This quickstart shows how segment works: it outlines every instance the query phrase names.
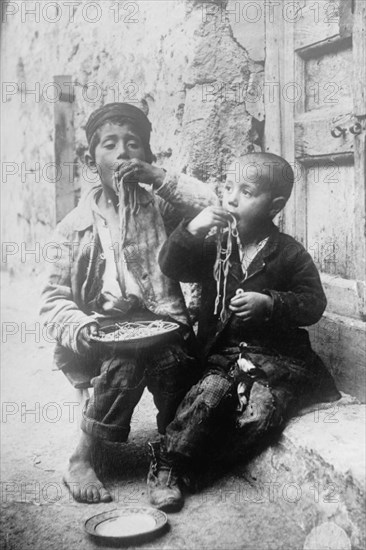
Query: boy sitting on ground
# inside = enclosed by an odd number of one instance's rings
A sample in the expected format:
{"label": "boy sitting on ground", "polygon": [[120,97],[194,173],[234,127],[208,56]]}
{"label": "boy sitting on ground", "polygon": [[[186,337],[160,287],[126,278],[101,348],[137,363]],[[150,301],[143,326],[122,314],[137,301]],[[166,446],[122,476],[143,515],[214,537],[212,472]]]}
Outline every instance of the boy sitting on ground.
{"label": "boy sitting on ground", "polygon": [[230,167],[223,193],[223,207],[208,207],[190,221],[183,221],[165,243],[160,255],[160,264],[163,272],[172,279],[185,282],[196,281],[202,283],[202,301],[198,332],[199,343],[204,352],[206,370],[204,376],[188,393],[179,407],[174,420],[166,429],[165,442],[170,462],[189,470],[213,460],[226,446],[233,453],[246,455],[260,444],[268,443],[270,435],[283,429],[289,418],[311,402],[340,399],[340,395],[323,363],[311,348],[307,331],[301,327],[311,325],[319,320],[326,306],[326,300],[317,269],[303,246],[290,236],[280,232],[272,220],[284,207],[291,194],[294,178],[290,165],[281,157],[267,153],[253,153],[238,159]]}
{"label": "boy sitting on ground", "polygon": [[[183,174],[178,175],[153,165],[153,156],[150,147],[151,124],[145,114],[135,106],[123,103],[107,104],[93,113],[85,126],[89,149],[85,159],[90,168],[100,179],[100,183],[82,198],[79,204],[57,227],[57,255],[43,296],[42,317],[53,330],[57,343],[55,353],[56,364],[66,375],[76,388],[87,388],[92,384],[94,391],[83,412],[80,440],[71,457],[64,481],[77,501],[90,503],[111,501],[111,495],[97,478],[91,459],[93,442],[97,439],[116,443],[127,441],[132,414],[146,386],[152,392],[158,412],[157,419],[159,433],[163,435],[185,393],[199,378],[197,364],[192,355],[192,332],[180,286],[162,274],[158,265],[158,253],[167,236],[187,214],[191,216],[218,200],[205,184]],[[115,351],[91,342],[100,327],[119,321],[141,321],[169,320],[179,323],[180,330],[162,343],[132,352]],[[164,462],[164,448],[160,447],[159,455],[154,457],[154,475],[150,476],[152,501],[162,508],[175,507],[180,501],[179,491],[169,480],[169,469]]]}

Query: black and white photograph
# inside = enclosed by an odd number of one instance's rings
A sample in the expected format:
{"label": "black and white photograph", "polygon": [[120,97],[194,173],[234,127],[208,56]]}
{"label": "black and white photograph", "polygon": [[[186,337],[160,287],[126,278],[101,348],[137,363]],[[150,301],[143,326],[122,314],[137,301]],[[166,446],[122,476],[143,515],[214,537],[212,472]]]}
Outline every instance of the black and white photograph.
{"label": "black and white photograph", "polygon": [[122,548],[149,550],[365,550],[366,538],[366,0],[0,0],[1,103],[0,122],[1,178],[1,504],[0,547],[4,550],[84,550]]}

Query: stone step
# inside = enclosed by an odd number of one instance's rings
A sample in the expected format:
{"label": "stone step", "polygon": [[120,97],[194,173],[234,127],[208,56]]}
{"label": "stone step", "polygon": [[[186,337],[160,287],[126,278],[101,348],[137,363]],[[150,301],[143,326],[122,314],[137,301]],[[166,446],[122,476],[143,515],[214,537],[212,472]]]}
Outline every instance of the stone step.
{"label": "stone step", "polygon": [[290,422],[276,445],[272,445],[248,464],[242,474],[253,485],[261,488],[262,493],[269,501],[276,502],[299,524],[307,536],[304,549],[311,550],[336,549],[366,549],[365,516],[365,424],[366,406],[361,404],[353,397],[343,394],[341,399],[335,403],[323,403],[304,411]]}

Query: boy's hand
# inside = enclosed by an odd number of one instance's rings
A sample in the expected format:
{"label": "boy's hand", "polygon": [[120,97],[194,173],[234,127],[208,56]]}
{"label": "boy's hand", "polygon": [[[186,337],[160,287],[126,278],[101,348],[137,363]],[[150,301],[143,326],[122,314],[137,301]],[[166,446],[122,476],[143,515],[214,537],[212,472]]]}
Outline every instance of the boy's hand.
{"label": "boy's hand", "polygon": [[85,326],[79,331],[77,338],[77,348],[80,354],[84,354],[90,352],[92,348],[90,337],[94,336],[98,336],[98,328],[99,328],[97,323],[92,323]]}
{"label": "boy's hand", "polygon": [[192,235],[202,237],[206,235],[211,228],[215,227],[222,228],[227,226],[232,219],[231,215],[227,212],[224,208],[216,206],[209,206],[203,210],[187,225],[187,229]]}
{"label": "boy's hand", "polygon": [[157,188],[161,186],[163,183],[166,173],[163,169],[138,159],[131,159],[124,162],[118,169],[117,172],[118,181],[124,180],[130,183],[143,183],[152,185]]}
{"label": "boy's hand", "polygon": [[245,292],[234,296],[230,301],[229,309],[239,318],[244,321],[262,322],[266,320],[270,317],[272,309],[273,301],[272,297],[267,295],[255,292]]}

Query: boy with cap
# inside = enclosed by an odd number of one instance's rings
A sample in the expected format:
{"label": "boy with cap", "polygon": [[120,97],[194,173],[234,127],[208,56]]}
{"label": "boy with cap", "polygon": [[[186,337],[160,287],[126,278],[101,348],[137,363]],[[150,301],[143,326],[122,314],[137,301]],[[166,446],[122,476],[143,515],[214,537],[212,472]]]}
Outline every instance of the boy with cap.
{"label": "boy with cap", "polygon": [[263,442],[268,442],[270,434],[283,429],[286,421],[305,405],[321,400],[333,401],[341,397],[320,358],[311,349],[307,331],[301,327],[317,323],[326,307],[326,300],[317,270],[310,256],[301,244],[288,235],[281,233],[271,220],[283,209],[290,196],[294,180],[292,168],[283,158],[269,153],[252,153],[236,160],[229,169],[223,195],[223,207],[208,207],[190,221],[183,221],[167,240],[160,254],[160,264],[163,272],[172,279],[188,282],[202,282],[202,294],[198,333],[199,343],[204,352],[206,370],[202,379],[188,393],[179,407],[174,420],[167,428],[165,440],[169,458],[189,470],[214,459],[227,448],[233,456],[244,455]]}
{"label": "boy with cap", "polygon": [[[157,419],[159,433],[163,435],[185,393],[199,377],[196,361],[192,356],[192,332],[179,283],[172,281],[162,274],[158,265],[158,253],[167,236],[185,215],[194,215],[208,205],[215,203],[216,197],[205,184],[183,174],[177,175],[152,165],[153,157],[150,147],[151,124],[145,114],[135,106],[123,103],[113,103],[96,110],[87,121],[86,132],[89,149],[85,158],[90,169],[99,176],[101,185],[92,188],[80,201],[79,205],[63,219],[57,228],[57,257],[52,264],[48,283],[44,290],[41,314],[56,338],[55,361],[76,388],[87,388],[92,384],[94,391],[83,410],[81,438],[71,458],[64,481],[76,500],[83,502],[108,502],[112,497],[96,476],[91,460],[92,445],[95,439],[124,443],[128,437],[133,411],[146,385],[152,393],[158,410]],[[100,326],[116,321],[161,320],[174,320],[180,327],[179,332],[160,344],[134,353],[109,350],[92,342]],[[169,462],[164,460],[164,445],[157,449],[152,447],[153,459],[149,474],[150,495],[152,502],[162,508],[177,508],[181,503],[181,495]]]}

